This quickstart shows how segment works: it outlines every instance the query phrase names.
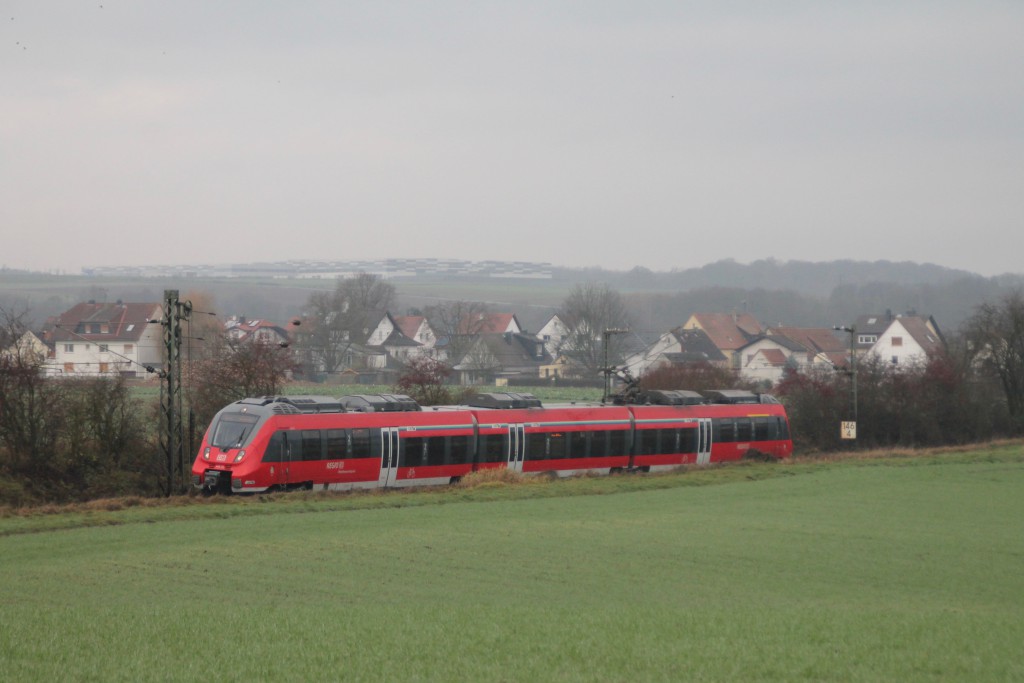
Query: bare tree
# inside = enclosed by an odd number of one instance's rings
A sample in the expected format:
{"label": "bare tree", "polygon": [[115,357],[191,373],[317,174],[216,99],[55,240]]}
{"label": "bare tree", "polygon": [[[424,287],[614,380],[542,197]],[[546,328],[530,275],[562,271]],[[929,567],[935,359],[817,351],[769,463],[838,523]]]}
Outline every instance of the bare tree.
{"label": "bare tree", "polygon": [[235,343],[223,334],[209,357],[190,366],[191,376],[186,380],[190,386],[191,406],[201,432],[220,408],[234,401],[247,397],[273,395],[279,393],[282,385],[293,366],[292,358],[286,349],[278,345],[257,341]]}
{"label": "bare tree", "polygon": [[475,343],[476,337],[487,324],[488,307],[484,303],[464,300],[456,300],[426,308],[426,315],[432,328],[443,346],[449,362],[453,364],[460,363]]}
{"label": "bare tree", "polygon": [[604,370],[606,353],[610,365],[621,363],[624,334],[605,334],[611,330],[623,330],[629,327],[631,320],[627,305],[619,293],[605,284],[589,283],[574,286],[560,307],[559,316],[570,331],[564,339],[559,351],[574,361],[590,375],[597,375]]}
{"label": "bare tree", "polygon": [[54,452],[60,421],[61,405],[56,399],[57,387],[46,382],[41,371],[42,359],[23,341],[28,330],[25,322],[27,311],[16,312],[0,309],[0,445],[5,451],[4,461],[8,469],[15,474],[31,475],[38,473],[47,466]]}
{"label": "bare tree", "polygon": [[339,280],[333,292],[315,292],[309,297],[304,317],[302,338],[299,344],[299,353],[315,371],[334,373],[343,367],[353,344],[360,344],[364,342],[375,325],[394,304],[395,288],[377,275],[360,273],[356,277]]}
{"label": "bare tree", "polygon": [[452,371],[451,367],[440,361],[429,357],[421,356],[410,360],[399,377],[397,386],[400,391],[410,396],[422,405],[439,405],[452,403],[452,395],[447,385],[447,381]]}
{"label": "bare tree", "polygon": [[973,316],[965,323],[964,332],[976,365],[998,377],[1006,399],[1007,410],[1017,432],[1024,430],[1024,294],[1018,290],[1005,295],[998,304],[986,303],[979,306]]}

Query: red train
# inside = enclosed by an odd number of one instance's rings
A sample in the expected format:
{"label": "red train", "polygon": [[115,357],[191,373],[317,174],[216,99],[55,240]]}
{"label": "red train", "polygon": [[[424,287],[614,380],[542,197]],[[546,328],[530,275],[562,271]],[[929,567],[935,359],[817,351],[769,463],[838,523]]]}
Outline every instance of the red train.
{"label": "red train", "polygon": [[753,457],[780,459],[793,452],[788,421],[783,406],[770,396],[736,391],[708,392],[707,396],[681,391],[662,391],[643,394],[637,403],[628,405],[563,405],[544,407],[532,395],[508,393],[479,394],[466,405],[422,408],[407,396],[387,395],[262,397],[239,400],[219,411],[210,425],[192,469],[193,485],[208,492],[244,493],[297,488],[337,490],[448,484],[473,471],[490,468],[505,468],[524,473],[552,473],[562,476],[632,470],[659,471],[687,464],[704,464]]}

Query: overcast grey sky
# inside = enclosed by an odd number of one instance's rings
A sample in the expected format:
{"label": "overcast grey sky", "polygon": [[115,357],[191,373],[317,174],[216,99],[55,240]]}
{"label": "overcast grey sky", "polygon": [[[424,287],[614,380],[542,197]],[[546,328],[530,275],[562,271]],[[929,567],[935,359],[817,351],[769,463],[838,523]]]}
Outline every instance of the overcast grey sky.
{"label": "overcast grey sky", "polygon": [[1024,1],[884,2],[649,1],[607,2],[387,2],[216,0],[0,0],[0,266],[77,272],[81,266],[400,257],[530,260],[573,266],[688,268],[724,258],[911,260],[993,274],[1024,271]]}

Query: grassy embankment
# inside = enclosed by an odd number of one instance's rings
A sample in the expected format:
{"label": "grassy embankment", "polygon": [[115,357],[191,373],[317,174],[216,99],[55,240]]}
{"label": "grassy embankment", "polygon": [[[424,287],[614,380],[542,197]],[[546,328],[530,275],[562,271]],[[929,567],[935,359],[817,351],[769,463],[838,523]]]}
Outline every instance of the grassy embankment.
{"label": "grassy embankment", "polygon": [[0,605],[0,675],[6,680],[264,679],[439,680],[1010,680],[1024,677],[1024,572],[1024,457],[1020,442],[973,450],[720,467],[658,477],[613,477],[389,494],[276,496],[103,511],[51,510],[0,518]]}

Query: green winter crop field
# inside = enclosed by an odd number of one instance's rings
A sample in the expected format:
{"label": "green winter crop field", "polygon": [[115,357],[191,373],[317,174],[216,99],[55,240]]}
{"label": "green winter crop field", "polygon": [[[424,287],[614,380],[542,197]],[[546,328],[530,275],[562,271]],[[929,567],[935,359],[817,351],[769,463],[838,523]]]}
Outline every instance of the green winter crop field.
{"label": "green winter crop field", "polygon": [[156,507],[109,505],[25,515],[9,510],[0,518],[0,672],[1,680],[350,680],[525,681],[832,680],[841,681],[1024,680],[1024,456],[1020,442],[966,452],[720,467],[658,477],[633,476],[454,488],[439,491],[333,496],[298,494]]}

